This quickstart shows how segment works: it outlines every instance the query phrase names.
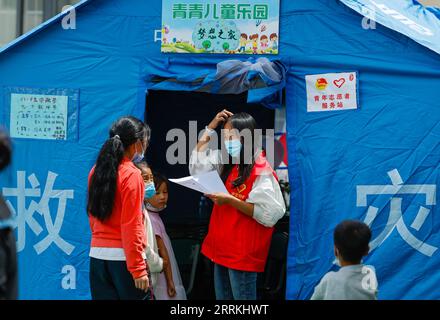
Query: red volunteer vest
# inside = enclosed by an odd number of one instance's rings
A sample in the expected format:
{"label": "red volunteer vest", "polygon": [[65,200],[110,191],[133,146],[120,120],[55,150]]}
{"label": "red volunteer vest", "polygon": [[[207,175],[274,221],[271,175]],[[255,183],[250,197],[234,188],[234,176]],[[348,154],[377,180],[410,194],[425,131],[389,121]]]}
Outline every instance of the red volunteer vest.
{"label": "red volunteer vest", "polygon": [[[201,252],[215,263],[236,270],[254,272],[263,272],[265,267],[274,228],[269,228],[262,225],[252,218],[245,215],[230,205],[224,205],[222,206],[214,205],[210,221],[208,233],[203,243]],[[255,164],[249,178],[241,186],[235,187],[231,184],[238,177],[238,166],[234,167],[225,184],[229,193],[239,199],[245,201],[247,198],[257,177],[264,172],[264,174],[272,174],[276,177],[275,173],[263,155],[261,155]]]}

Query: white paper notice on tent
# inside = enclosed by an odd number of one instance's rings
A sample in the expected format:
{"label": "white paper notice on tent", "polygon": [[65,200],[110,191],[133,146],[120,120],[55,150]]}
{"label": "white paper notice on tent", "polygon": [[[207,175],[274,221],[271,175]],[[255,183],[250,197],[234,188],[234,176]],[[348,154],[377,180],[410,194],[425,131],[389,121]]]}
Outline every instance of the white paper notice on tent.
{"label": "white paper notice on tent", "polygon": [[307,104],[307,112],[313,112],[347,110],[358,109],[358,83],[357,72],[345,72],[341,73],[333,73],[306,75],[305,78],[306,82]]}
{"label": "white paper notice on tent", "polygon": [[207,194],[220,193],[228,193],[226,188],[217,171],[211,171],[209,172],[203,173],[192,176],[176,179],[168,179],[172,182],[183,186],[199,192]]}

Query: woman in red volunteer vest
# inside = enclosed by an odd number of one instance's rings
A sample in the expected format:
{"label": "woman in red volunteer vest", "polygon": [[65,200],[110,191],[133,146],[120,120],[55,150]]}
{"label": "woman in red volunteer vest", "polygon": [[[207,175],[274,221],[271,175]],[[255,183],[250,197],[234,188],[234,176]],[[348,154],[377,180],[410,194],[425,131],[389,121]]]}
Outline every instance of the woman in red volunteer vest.
{"label": "woman in red volunteer vest", "polygon": [[145,254],[146,238],[142,206],[145,190],[144,182],[140,172],[132,162],[141,161],[147,148],[150,135],[150,128],[139,120],[132,117],[123,117],[115,122],[110,129],[109,137],[100,150],[96,163],[89,175],[88,203],[87,207],[92,234],[90,256],[90,283],[92,299],[119,300],[134,300],[147,299],[152,297],[148,272],[148,266],[145,260]]}
{"label": "woman in red volunteer vest", "polygon": [[[255,131],[258,127],[253,117],[246,113],[233,114],[226,110],[222,110],[211,122],[207,127],[191,156],[189,169],[192,175],[199,173],[217,170],[225,184],[228,193],[221,193],[206,195],[215,203],[210,221],[208,233],[202,245],[202,253],[214,263],[214,279],[216,298],[220,300],[256,300],[256,291],[257,273],[264,271],[273,232],[273,227],[276,223],[285,213],[285,203],[275,173],[267,161],[264,153],[256,140]],[[222,132],[224,143],[228,156],[223,157],[221,150],[212,150],[208,148],[208,144],[220,123],[224,124]]]}

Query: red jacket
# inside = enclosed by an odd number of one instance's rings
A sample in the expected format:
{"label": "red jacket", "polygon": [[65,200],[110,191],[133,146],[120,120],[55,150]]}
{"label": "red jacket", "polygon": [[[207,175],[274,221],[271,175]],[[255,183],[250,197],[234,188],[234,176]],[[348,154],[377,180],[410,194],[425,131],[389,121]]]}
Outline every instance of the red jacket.
{"label": "red jacket", "polygon": [[[265,267],[274,228],[269,228],[262,225],[252,218],[245,215],[230,205],[214,206],[210,221],[208,233],[202,245],[202,253],[215,263],[231,269],[253,272],[263,272]],[[241,186],[233,187],[232,182],[238,177],[238,166],[234,167],[226,182],[226,187],[229,193],[243,201],[247,199],[249,194],[256,179],[263,169],[276,176],[273,170],[268,163],[265,157],[261,156],[255,165],[248,179]]]}
{"label": "red jacket", "polygon": [[[134,279],[147,275],[147,266],[145,260],[141,257],[147,244],[142,209],[142,204],[144,196],[144,182],[139,170],[128,158],[124,157],[118,168],[117,186],[112,214],[109,219],[104,222],[100,221],[89,214],[89,220],[92,233],[91,247],[123,248],[125,253],[127,266]],[[89,182],[94,171],[94,167],[89,174]]]}

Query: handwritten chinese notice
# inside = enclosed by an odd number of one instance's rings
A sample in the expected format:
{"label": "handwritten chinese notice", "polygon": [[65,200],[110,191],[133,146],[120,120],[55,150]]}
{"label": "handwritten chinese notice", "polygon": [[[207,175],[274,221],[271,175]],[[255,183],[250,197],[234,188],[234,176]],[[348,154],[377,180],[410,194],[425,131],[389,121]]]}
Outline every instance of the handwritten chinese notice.
{"label": "handwritten chinese notice", "polygon": [[11,93],[10,128],[10,133],[12,138],[26,138],[52,140],[67,140],[68,101],[68,96],[28,94],[23,94]]}
{"label": "handwritten chinese notice", "polygon": [[280,0],[205,0],[197,2],[193,0],[163,0],[162,27],[162,52],[183,53],[217,53],[240,54],[278,54],[279,42],[279,22]]}
{"label": "handwritten chinese notice", "polygon": [[357,76],[356,72],[351,72],[347,73],[334,73],[310,75],[306,75],[307,109],[308,112],[330,111],[356,109],[358,108],[357,91]]}

